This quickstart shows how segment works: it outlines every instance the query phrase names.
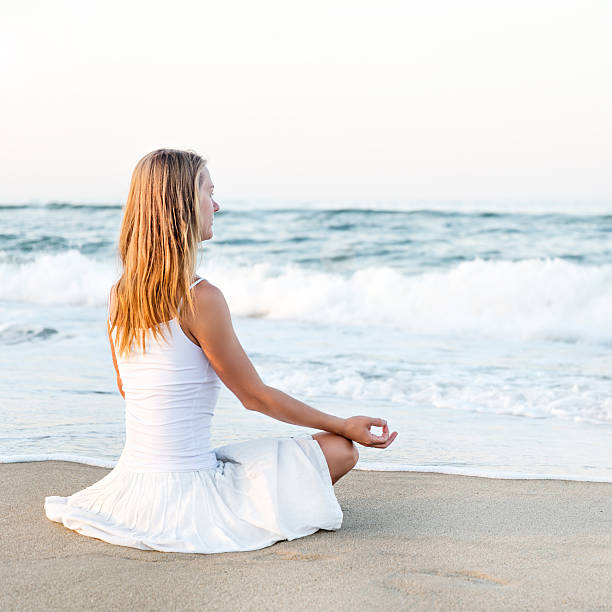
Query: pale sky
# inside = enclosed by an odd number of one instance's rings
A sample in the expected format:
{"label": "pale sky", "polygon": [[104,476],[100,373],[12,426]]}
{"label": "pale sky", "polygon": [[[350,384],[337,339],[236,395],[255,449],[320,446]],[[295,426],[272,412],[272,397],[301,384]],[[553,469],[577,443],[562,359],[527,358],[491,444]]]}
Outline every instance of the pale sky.
{"label": "pale sky", "polygon": [[230,1],[18,1],[0,1],[0,202],[124,202],[135,163],[146,153],[159,147],[190,148],[207,157],[218,198],[313,200],[389,199],[612,200],[612,3],[604,0],[422,1]]}

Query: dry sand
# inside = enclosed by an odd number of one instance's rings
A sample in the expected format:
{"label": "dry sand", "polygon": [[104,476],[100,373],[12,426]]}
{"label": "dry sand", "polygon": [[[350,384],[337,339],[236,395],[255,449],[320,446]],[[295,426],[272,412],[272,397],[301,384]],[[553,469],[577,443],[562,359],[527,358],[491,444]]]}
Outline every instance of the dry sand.
{"label": "dry sand", "polygon": [[0,464],[0,521],[2,529],[0,575],[0,609],[5,610],[196,610],[355,610],[398,609],[421,610],[612,610],[612,484],[542,480],[503,480],[425,473],[352,471],[334,487],[346,518],[339,532],[319,531],[314,535],[251,552],[209,555],[142,551],[87,538],[47,519],[42,506],[46,495],[68,495],[95,482],[110,470],[57,460],[38,463]]}

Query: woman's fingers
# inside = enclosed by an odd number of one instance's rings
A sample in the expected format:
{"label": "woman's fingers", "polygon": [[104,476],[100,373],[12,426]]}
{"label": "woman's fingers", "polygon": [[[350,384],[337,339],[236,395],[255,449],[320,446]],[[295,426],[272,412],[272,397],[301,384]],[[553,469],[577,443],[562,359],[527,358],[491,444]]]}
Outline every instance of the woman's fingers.
{"label": "woman's fingers", "polygon": [[[353,440],[366,447],[385,448],[389,446],[397,436],[397,432],[389,433],[389,427],[385,419],[362,416],[355,416],[346,420],[349,424],[346,437]],[[381,436],[371,432],[372,427],[378,427],[382,428]]]}
{"label": "woman's fingers", "polygon": [[387,424],[385,420],[379,419],[372,419],[372,421],[377,421],[383,423],[380,425],[376,425],[375,423],[371,423],[368,427],[368,430],[373,425],[382,427],[382,435],[377,435],[370,432],[371,440],[373,444],[377,444],[381,443],[386,442],[389,436],[389,429]]}
{"label": "woman's fingers", "polygon": [[369,426],[385,427],[384,426],[386,425],[386,420],[378,418],[370,418],[369,422]]}
{"label": "woman's fingers", "polygon": [[387,440],[386,442],[379,444],[375,444],[374,443],[373,448],[379,448],[383,449],[388,447],[394,440],[395,439],[397,434],[396,435],[390,436]]}
{"label": "woman's fingers", "polygon": [[376,448],[385,448],[387,447],[394,441],[398,434],[398,432],[394,432],[383,442],[375,442],[369,445],[370,446]]}
{"label": "woman's fingers", "polygon": [[388,430],[385,434],[385,432],[383,429],[383,434],[379,436],[370,432],[370,439],[372,444],[378,444],[386,442],[388,438]]}

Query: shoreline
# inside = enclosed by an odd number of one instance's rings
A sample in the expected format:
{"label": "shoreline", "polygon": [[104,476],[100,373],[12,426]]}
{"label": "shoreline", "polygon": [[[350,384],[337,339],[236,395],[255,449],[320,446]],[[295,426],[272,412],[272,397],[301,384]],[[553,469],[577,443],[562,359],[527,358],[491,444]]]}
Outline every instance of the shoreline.
{"label": "shoreline", "polygon": [[45,518],[43,503],[46,495],[69,495],[101,479],[110,469],[62,461],[0,463],[0,481],[4,484],[0,507],[0,520],[3,524],[0,571],[0,609],[86,609],[117,610],[135,607],[149,609],[298,609],[368,610],[381,605],[420,610],[443,609],[485,610],[496,609],[608,609],[612,568],[612,484],[567,481],[494,479],[421,472],[351,471],[333,487],[344,514],[342,529],[334,532],[323,531],[291,541],[283,541],[256,551],[207,555],[145,551],[114,545],[81,535]]}
{"label": "shoreline", "polygon": [[[359,464],[352,470],[367,472],[425,473],[462,476],[500,480],[549,480],[575,482],[612,483],[612,477],[591,477],[574,474],[531,474],[519,472],[496,472],[487,468],[472,468],[465,469],[448,466],[430,466],[408,465],[387,463]],[[48,461],[59,461],[109,469],[113,469],[118,461],[116,461],[66,453],[54,453],[50,454],[16,455],[0,455],[0,465],[19,463],[38,463]]]}

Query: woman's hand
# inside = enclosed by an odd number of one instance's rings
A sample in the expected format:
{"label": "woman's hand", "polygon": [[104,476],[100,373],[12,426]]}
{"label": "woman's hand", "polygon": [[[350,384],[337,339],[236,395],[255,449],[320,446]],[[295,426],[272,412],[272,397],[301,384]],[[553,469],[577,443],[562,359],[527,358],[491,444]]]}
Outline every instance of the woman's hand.
{"label": "woman's hand", "polygon": [[[385,448],[389,446],[397,436],[397,432],[393,432],[390,436],[387,423],[384,419],[361,416],[354,416],[346,419],[342,433],[343,436],[366,447]],[[372,426],[383,427],[382,435],[378,436],[371,433],[370,429]]]}

